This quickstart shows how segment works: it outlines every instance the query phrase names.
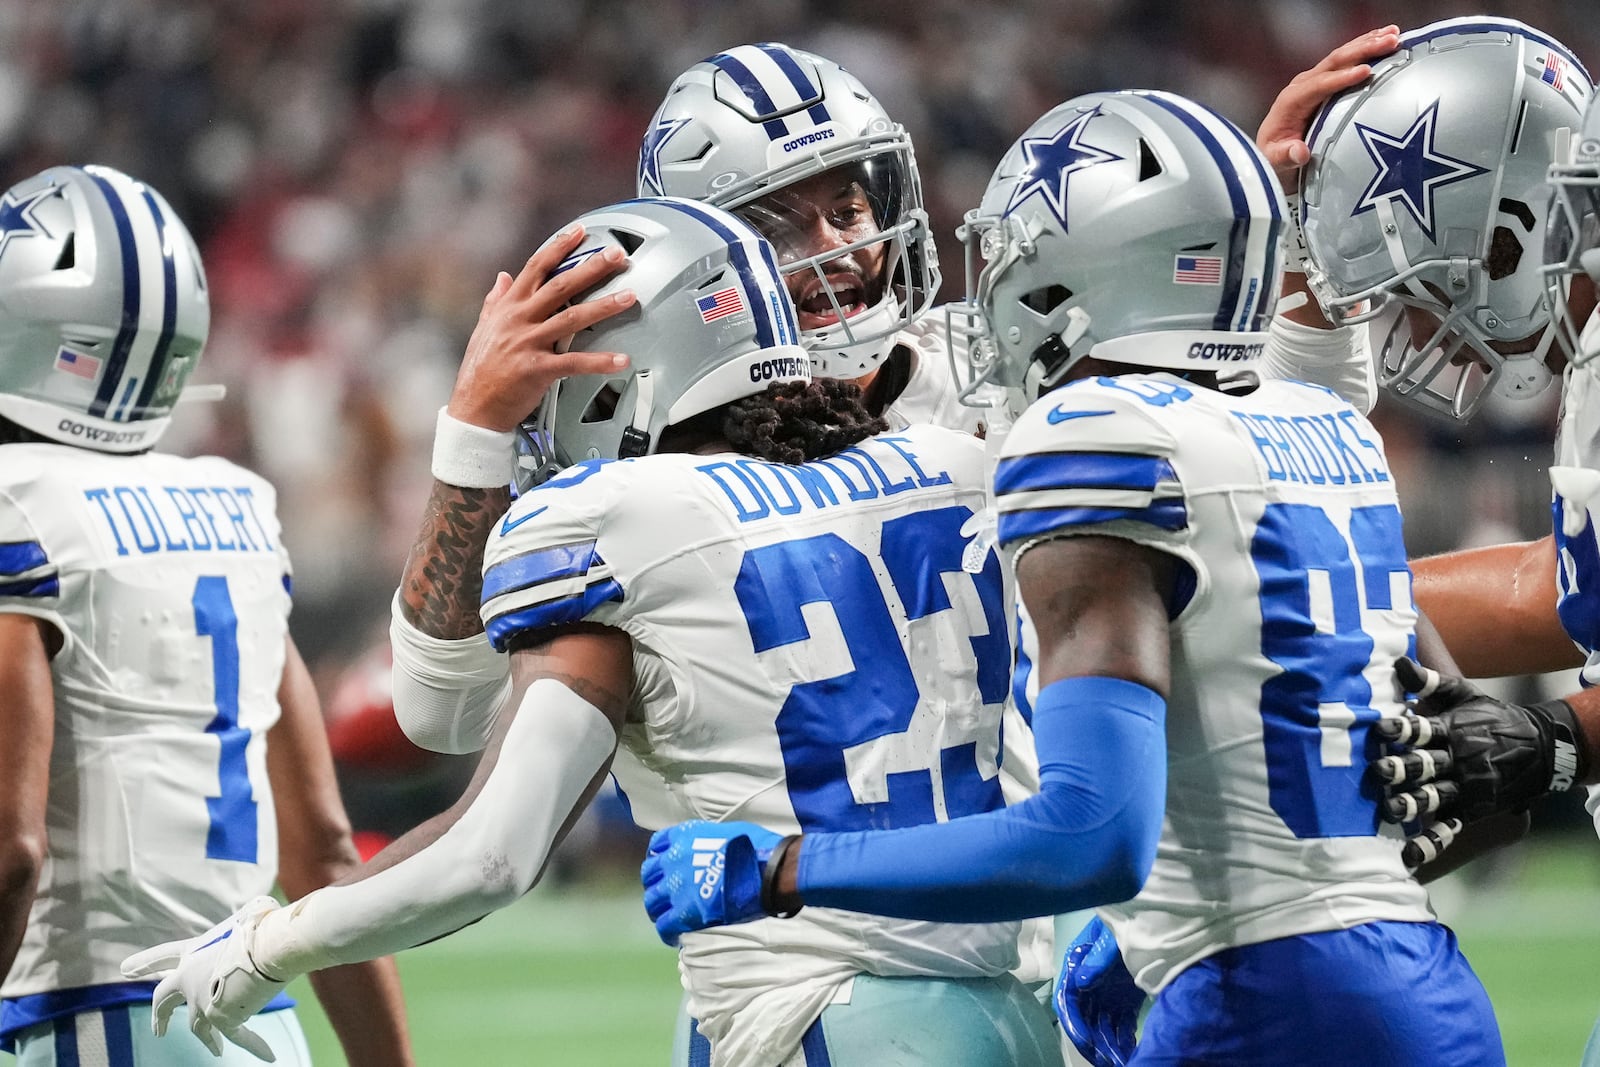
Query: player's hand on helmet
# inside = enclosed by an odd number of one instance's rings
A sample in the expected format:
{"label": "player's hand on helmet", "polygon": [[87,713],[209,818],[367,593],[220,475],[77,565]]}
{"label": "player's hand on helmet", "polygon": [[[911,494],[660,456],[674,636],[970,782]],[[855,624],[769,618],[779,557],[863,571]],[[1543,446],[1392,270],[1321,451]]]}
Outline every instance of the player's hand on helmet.
{"label": "player's hand on helmet", "polygon": [[584,228],[575,225],[551,238],[529,259],[515,278],[501,271],[486,298],[465,352],[448,406],[450,415],[461,421],[495,431],[511,431],[531,414],[555,380],[569,375],[610,373],[627,365],[625,353],[561,351],[573,335],[632,306],[636,298],[630,290],[567,306],[570,301],[626,268],[626,256],[614,246],[562,270],[557,268],[584,242]]}
{"label": "player's hand on helmet", "polygon": [[1587,745],[1572,708],[1560,700],[1525,706],[1499,701],[1460,678],[1443,676],[1405,657],[1396,661],[1396,674],[1403,688],[1416,696],[1404,717],[1380,719],[1375,727],[1387,753],[1374,761],[1371,770],[1384,789],[1383,817],[1411,828],[1402,857],[1412,868],[1436,859],[1465,826],[1493,816],[1524,811],[1536,798],[1577,787],[1587,771]]}
{"label": "player's hand on helmet", "polygon": [[1146,998],[1126,968],[1111,930],[1097,917],[1092,917],[1067,949],[1054,991],[1055,1011],[1066,1033],[1082,1057],[1095,1067],[1125,1067],[1135,1052],[1137,1020]]}
{"label": "player's hand on helmet", "polygon": [[716,823],[690,820],[654,833],[641,872],[646,910],[663,942],[675,947],[683,933],[767,917],[761,898],[763,875],[773,850],[784,837],[748,822]]}
{"label": "player's hand on helmet", "polygon": [[1295,193],[1298,188],[1298,171],[1311,159],[1306,137],[1313,116],[1330,97],[1363,81],[1370,73],[1370,63],[1394,52],[1399,46],[1398,26],[1388,25],[1368,32],[1337,47],[1312,68],[1295,76],[1278,95],[1258,130],[1256,142],[1268,159],[1286,193]]}
{"label": "player's hand on helmet", "polygon": [[232,915],[196,937],[165,943],[129,956],[121,965],[122,975],[131,980],[161,978],[152,996],[152,1028],[157,1037],[164,1035],[175,1008],[185,1001],[189,1006],[190,1030],[216,1057],[224,1055],[224,1038],[267,1063],[276,1060],[270,1045],[244,1024],[278,994],[287,983],[262,975],[251,958],[251,942],[262,918],[279,906],[270,897],[257,897]]}

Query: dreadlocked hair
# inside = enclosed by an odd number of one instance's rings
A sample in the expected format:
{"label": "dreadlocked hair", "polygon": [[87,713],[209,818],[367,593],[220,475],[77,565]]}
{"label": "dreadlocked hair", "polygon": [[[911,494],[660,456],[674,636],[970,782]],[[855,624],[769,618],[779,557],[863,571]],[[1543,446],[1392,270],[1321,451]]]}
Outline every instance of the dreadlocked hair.
{"label": "dreadlocked hair", "polygon": [[38,443],[56,443],[49,438],[29,430],[10,420],[0,417],[0,445],[7,444]]}
{"label": "dreadlocked hair", "polygon": [[795,465],[832,455],[889,428],[883,418],[872,416],[862,403],[862,390],[852,382],[837,379],[817,379],[810,382],[771,383],[765,391],[727,404],[722,421],[722,434],[736,451],[763,460]]}

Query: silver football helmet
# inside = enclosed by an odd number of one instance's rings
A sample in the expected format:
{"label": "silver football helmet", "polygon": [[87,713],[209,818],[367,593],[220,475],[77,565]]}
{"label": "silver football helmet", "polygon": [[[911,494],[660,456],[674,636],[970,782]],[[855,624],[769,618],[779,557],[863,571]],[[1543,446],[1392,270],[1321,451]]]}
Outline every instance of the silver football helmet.
{"label": "silver football helmet", "polygon": [[1584,338],[1585,315],[1574,315],[1570,299],[1571,278],[1584,274],[1596,288],[1600,288],[1600,95],[1591,100],[1569,157],[1559,155],[1548,171],[1548,181],[1551,187],[1551,204],[1546,224],[1544,267],[1546,298],[1551,311],[1553,327],[1572,364],[1581,366],[1600,354],[1600,333],[1592,331]]}
{"label": "silver football helmet", "polygon": [[804,340],[818,375],[854,379],[877,367],[893,347],[893,335],[926,312],[939,288],[937,259],[910,138],[856,78],[826,59],[777,43],[737,46],[694,65],[673,81],[640,147],[638,194],[680,196],[715,204],[747,219],[773,243],[800,314]]}
{"label": "silver football helmet", "polygon": [[620,247],[628,256],[628,267],[581,297],[595,300],[626,289],[638,296],[634,306],[573,336],[572,349],[621,352],[630,356],[630,366],[616,374],[576,376],[558,381],[526,428],[529,456],[523,458],[525,481],[538,481],[554,469],[592,458],[629,458],[656,452],[663,429],[727,403],[763,391],[770,382],[810,381],[810,362],[799,342],[795,314],[770,245],[746,223],[719,209],[677,197],[630,200],[586,213],[575,221],[586,229],[585,241],[556,270],[568,269],[609,247]]}
{"label": "silver football helmet", "polygon": [[209,301],[199,253],[186,227],[158,191],[105,166],[50,168],[0,194],[0,416],[52,440],[106,452],[129,453],[149,449],[165,431],[174,405],[198,362],[209,330]]}
{"label": "silver football helmet", "polygon": [[[1302,173],[1303,227],[1309,258],[1307,279],[1329,317],[1340,323],[1363,322],[1400,305],[1379,352],[1381,383],[1429,408],[1466,419],[1492,388],[1508,397],[1534,395],[1550,382],[1546,361],[1552,341],[1537,253],[1549,203],[1545,172],[1577,127],[1593,86],[1578,59],[1560,42],[1513,19],[1477,17],[1442,21],[1402,35],[1400,50],[1376,64],[1368,81],[1328,101],[1309,132],[1312,160]],[[1414,339],[1431,330],[1426,343]]]}
{"label": "silver football helmet", "polygon": [[1153,368],[1229,373],[1250,368],[1263,349],[1281,278],[1279,238],[1286,211],[1283,195],[1265,159],[1248,136],[1218,114],[1173,93],[1135,91],[1087,94],[1062,103],[1034,123],[1003,157],[978,208],[968,213],[960,234],[966,248],[967,300],[952,310],[952,335],[967,334],[971,375],[963,399],[989,382],[1023,391],[1028,402],[1059,384],[1073,365],[1087,357]]}

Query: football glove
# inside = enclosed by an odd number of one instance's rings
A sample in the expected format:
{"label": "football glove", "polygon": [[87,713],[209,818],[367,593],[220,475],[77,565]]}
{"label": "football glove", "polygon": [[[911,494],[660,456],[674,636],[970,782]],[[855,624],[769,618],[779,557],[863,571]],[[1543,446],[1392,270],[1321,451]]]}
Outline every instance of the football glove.
{"label": "football glove", "polygon": [[279,906],[269,897],[256,897],[226,919],[197,937],[165,943],[129,956],[121,965],[122,975],[131,980],[161,977],[152,997],[152,1029],[156,1036],[164,1036],[172,1014],[180,1002],[189,1004],[190,1030],[216,1057],[223,1056],[223,1037],[265,1062],[276,1061],[270,1045],[244,1024],[283,989],[286,983],[264,975],[255,967],[249,949],[261,919]]}
{"label": "football glove", "polygon": [[660,830],[652,836],[641,872],[646,910],[664,944],[676,947],[682,934],[715,926],[746,922],[768,916],[761,900],[765,865],[784,836],[747,822],[716,823],[696,820]]}
{"label": "football glove", "polygon": [[1403,859],[1412,868],[1436,858],[1464,826],[1493,815],[1521,812],[1543,795],[1575,789],[1587,773],[1587,744],[1572,708],[1560,699],[1533,705],[1509,704],[1489,696],[1461,678],[1441,676],[1406,657],[1395,661],[1396,674],[1405,690],[1417,697],[1403,717],[1379,719],[1375,727],[1387,750],[1371,768],[1386,793],[1382,813],[1388,821],[1418,827],[1407,839]]}
{"label": "football glove", "polygon": [[1090,919],[1068,948],[1055,988],[1054,1000],[1057,1017],[1078,1052],[1094,1067],[1125,1067],[1135,1052],[1137,1020],[1147,996],[1134,981],[1122,959],[1112,931],[1097,916]]}

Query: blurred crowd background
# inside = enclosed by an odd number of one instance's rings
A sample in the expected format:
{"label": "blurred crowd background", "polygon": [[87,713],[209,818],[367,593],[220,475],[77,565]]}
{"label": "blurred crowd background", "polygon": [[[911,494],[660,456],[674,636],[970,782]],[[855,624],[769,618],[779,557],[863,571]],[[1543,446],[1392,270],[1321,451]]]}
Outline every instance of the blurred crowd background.
{"label": "blurred crowd background", "polygon": [[[189,408],[168,443],[178,450],[220,452],[276,482],[296,575],[295,633],[324,688],[384,635],[390,598],[427,492],[431,430],[484,295],[499,269],[514,270],[547,235],[586,209],[633,194],[638,141],[671,78],[691,63],[734,44],[775,39],[819,52],[853,70],[912,133],[945,267],[944,298],[960,296],[961,260],[952,232],[1008,144],[1045,109],[1080,91],[1166,87],[1209,104],[1253,132],[1280,87],[1344,40],[1391,20],[1408,29],[1439,18],[1484,13],[1514,15],[1555,35],[1592,63],[1600,63],[1600,26],[1592,0],[1368,2],[1364,0],[926,0],[881,3],[805,0],[0,0],[0,177],[5,185],[55,163],[106,162],[156,185],[189,223],[204,253],[214,301],[211,341],[196,380],[227,384],[225,403]],[[1555,410],[1554,389],[1538,401],[1498,405],[1466,429],[1386,404],[1380,416],[1400,480],[1414,554],[1546,533],[1549,521],[1548,463]]]}

